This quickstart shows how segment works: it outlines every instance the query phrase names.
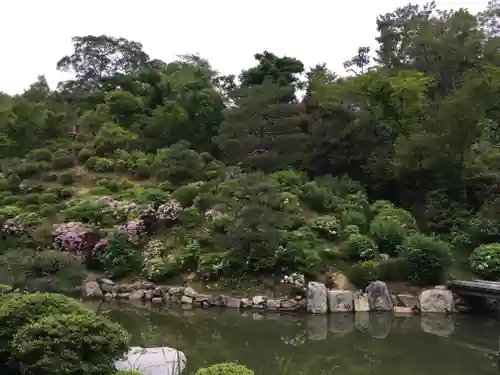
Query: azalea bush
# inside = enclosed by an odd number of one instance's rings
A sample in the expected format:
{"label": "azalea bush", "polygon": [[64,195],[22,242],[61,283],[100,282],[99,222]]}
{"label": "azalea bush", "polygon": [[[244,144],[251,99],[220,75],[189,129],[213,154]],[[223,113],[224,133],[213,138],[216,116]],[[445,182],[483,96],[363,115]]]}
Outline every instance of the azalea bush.
{"label": "azalea bush", "polygon": [[475,275],[483,279],[497,281],[500,277],[500,243],[492,243],[481,245],[475,248],[470,257],[470,266]]}

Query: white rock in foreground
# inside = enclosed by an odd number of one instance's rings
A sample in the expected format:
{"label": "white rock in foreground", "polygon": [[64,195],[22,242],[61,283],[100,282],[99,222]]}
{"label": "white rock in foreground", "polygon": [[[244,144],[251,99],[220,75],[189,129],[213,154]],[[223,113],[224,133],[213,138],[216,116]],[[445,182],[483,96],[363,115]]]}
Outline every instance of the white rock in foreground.
{"label": "white rock in foreground", "polygon": [[186,367],[187,358],[183,352],[167,347],[141,348],[143,347],[131,347],[123,360],[117,361],[115,363],[116,369],[120,371],[133,370],[141,372],[144,375],[179,375]]}

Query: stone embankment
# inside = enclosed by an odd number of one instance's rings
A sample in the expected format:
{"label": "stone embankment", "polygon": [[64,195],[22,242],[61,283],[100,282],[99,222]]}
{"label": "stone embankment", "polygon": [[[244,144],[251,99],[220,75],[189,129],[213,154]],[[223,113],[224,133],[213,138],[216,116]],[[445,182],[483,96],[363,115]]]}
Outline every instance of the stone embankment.
{"label": "stone embankment", "polygon": [[213,307],[218,307],[275,312],[299,312],[303,311],[313,314],[363,312],[388,312],[392,311],[398,314],[427,313],[452,313],[457,311],[452,293],[444,287],[440,286],[422,291],[418,296],[407,294],[391,294],[386,284],[381,281],[372,282],[364,291],[356,291],[337,289],[328,289],[323,283],[315,282],[309,282],[305,288],[305,296],[270,298],[264,295],[259,295],[248,298],[240,298],[218,294],[207,294],[199,293],[189,286],[172,286],[158,285],[144,281],[131,284],[116,284],[110,279],[103,278],[95,280],[90,280],[85,282],[82,289],[84,298],[109,300],[114,299],[140,301],[162,304],[176,303],[204,308]]}

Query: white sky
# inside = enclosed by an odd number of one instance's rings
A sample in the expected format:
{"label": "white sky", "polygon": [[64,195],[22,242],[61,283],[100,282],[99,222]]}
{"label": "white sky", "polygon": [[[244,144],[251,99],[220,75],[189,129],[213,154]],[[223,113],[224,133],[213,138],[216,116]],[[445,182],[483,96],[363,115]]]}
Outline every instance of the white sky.
{"label": "white sky", "polygon": [[[11,94],[23,92],[41,73],[46,76],[52,88],[66,76],[56,71],[56,62],[63,56],[72,52],[71,37],[76,36],[105,34],[117,37],[123,37],[143,43],[145,51],[152,57],[167,61],[174,60],[178,54],[197,53],[209,60],[215,69],[221,72],[237,74],[242,69],[254,65],[253,54],[267,50],[278,55],[286,55],[298,58],[308,67],[325,61],[334,72],[344,73],[342,63],[355,54],[358,46],[365,45],[375,46],[376,27],[375,22],[377,15],[391,11],[409,2],[402,0],[307,0],[255,0],[251,1],[219,0],[144,0],[140,1],[120,0],[89,0],[82,2],[55,0],[7,0],[2,3],[2,19],[0,23],[0,47],[5,55],[0,61],[0,90]],[[466,7],[475,13],[485,7],[487,0],[438,0],[437,4],[440,9]],[[426,3],[421,0],[415,0],[411,3]]]}

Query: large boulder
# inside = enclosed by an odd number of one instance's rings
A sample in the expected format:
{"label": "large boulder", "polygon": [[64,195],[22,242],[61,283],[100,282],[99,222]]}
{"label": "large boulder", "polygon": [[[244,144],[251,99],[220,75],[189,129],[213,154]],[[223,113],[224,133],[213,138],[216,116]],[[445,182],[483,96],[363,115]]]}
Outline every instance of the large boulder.
{"label": "large boulder", "polygon": [[328,290],[328,306],[330,312],[339,312],[343,313],[348,312],[354,312],[354,295],[351,291],[347,290]]}
{"label": "large boulder", "polygon": [[419,301],[420,309],[422,313],[449,313],[453,312],[453,296],[451,291],[445,289],[439,288],[424,290],[419,296]]}
{"label": "large boulder", "polygon": [[82,296],[85,298],[99,298],[97,299],[103,298],[104,295],[99,283],[96,281],[87,281],[83,283],[82,292]]}
{"label": "large boulder", "polygon": [[327,303],[327,291],[326,287],[323,283],[315,282],[309,282],[307,285],[307,311],[311,313],[317,313],[322,314],[326,313],[328,308]]}
{"label": "large boulder", "polygon": [[115,362],[115,366],[118,371],[129,371],[134,370],[146,375],[179,375],[186,367],[187,358],[183,352],[167,347],[155,347],[151,348],[131,347],[123,360],[117,361]]}
{"label": "large boulder", "polygon": [[370,311],[379,312],[384,312],[393,311],[393,302],[387,286],[385,282],[379,281],[374,281],[367,286],[366,291],[368,298],[370,309]]}

